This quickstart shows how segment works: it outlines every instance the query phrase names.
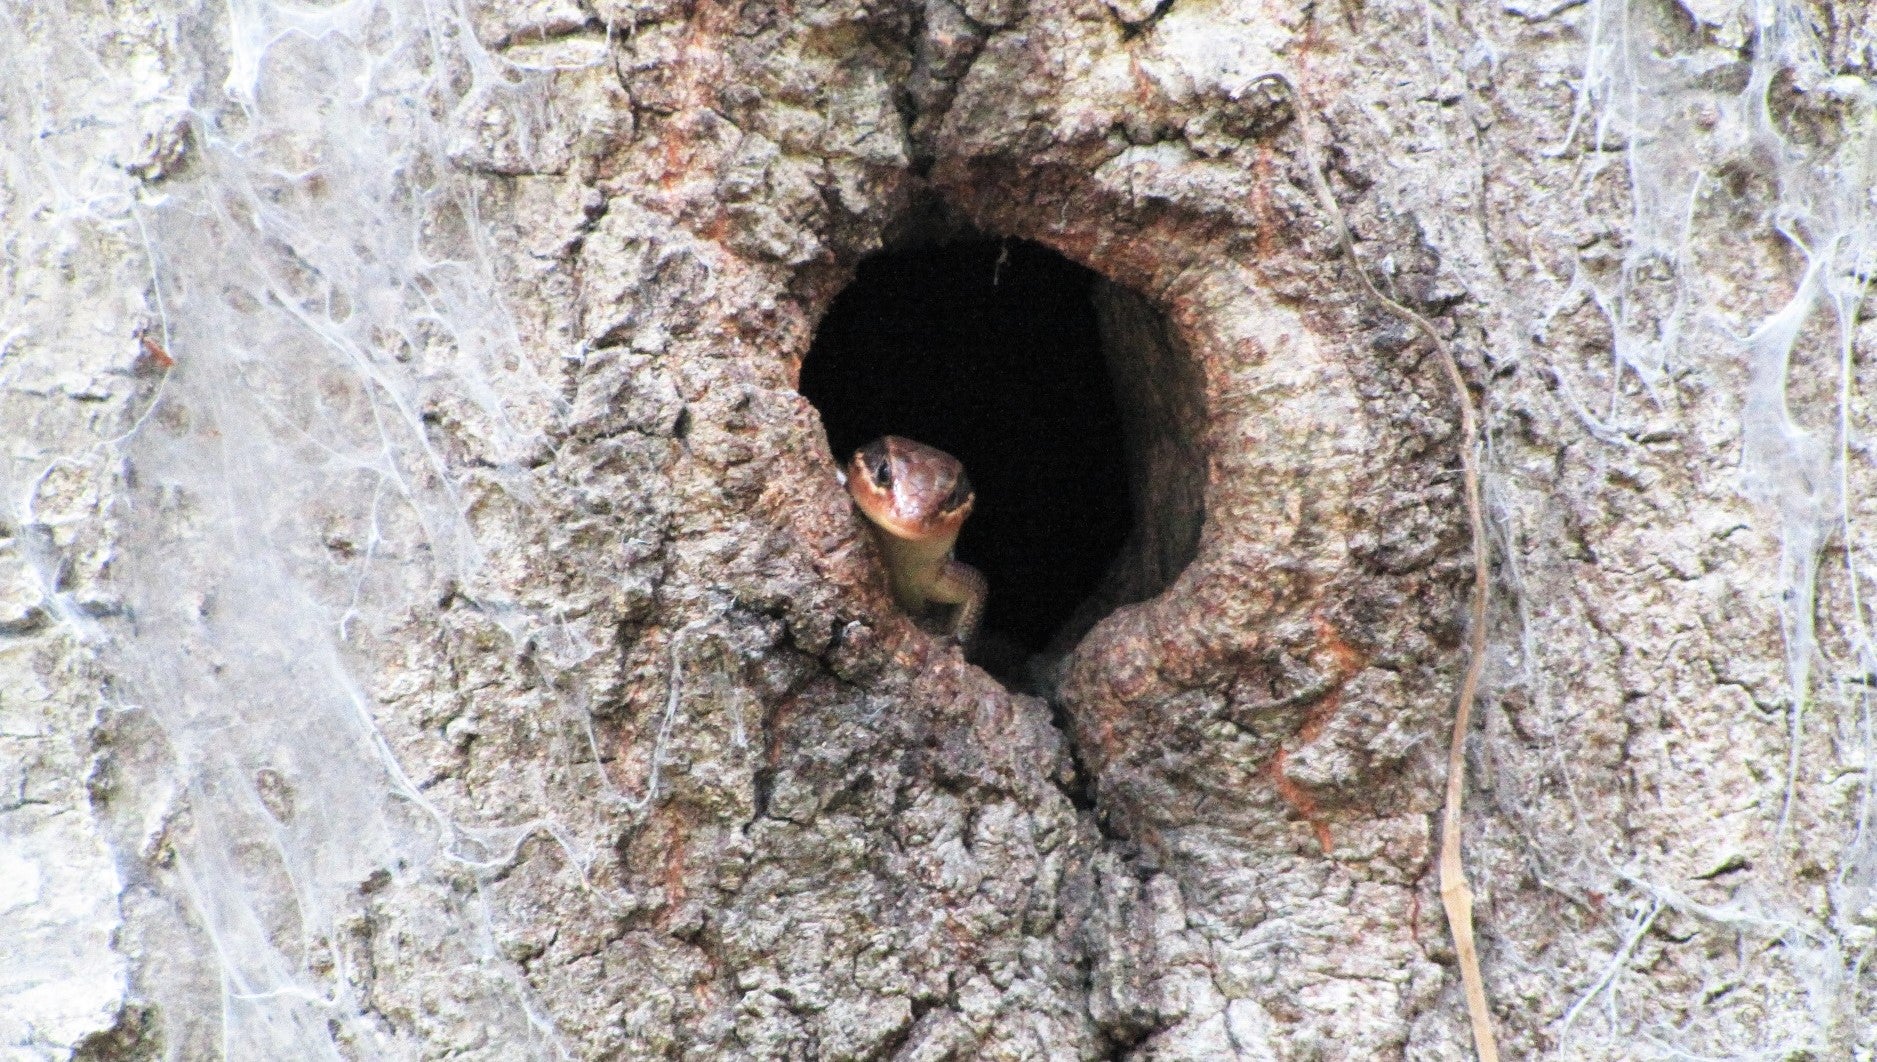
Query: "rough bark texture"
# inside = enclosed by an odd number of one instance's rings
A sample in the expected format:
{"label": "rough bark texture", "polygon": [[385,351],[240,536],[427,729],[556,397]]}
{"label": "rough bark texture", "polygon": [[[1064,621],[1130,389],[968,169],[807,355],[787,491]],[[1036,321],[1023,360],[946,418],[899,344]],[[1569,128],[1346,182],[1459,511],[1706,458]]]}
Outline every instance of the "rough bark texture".
{"label": "rough bark texture", "polygon": [[[1075,0],[499,3],[343,9],[50,5],[0,11],[0,54],[36,75],[5,96],[0,423],[0,1043],[26,1057],[529,1057],[741,1059],[1464,1059],[1471,1049],[1431,861],[1469,584],[1452,399],[1421,342],[1366,298],[1312,194],[1287,75],[1324,129],[1327,173],[1373,276],[1449,334],[1487,416],[1497,600],[1467,839],[1487,978],[1506,1055],[1869,1057],[1873,1014],[1868,676],[1857,556],[1869,547],[1868,325],[1826,309],[1869,264],[1806,256],[1877,244],[1830,176],[1870,174],[1875,15],[1850,1],[1753,13],[1721,3],[1278,4]],[[1140,508],[1135,537],[1050,664],[1045,697],[1013,693],[897,613],[812,408],[794,389],[816,323],[862,256],[932,217],[1049,246],[1112,282],[1099,299]]]}

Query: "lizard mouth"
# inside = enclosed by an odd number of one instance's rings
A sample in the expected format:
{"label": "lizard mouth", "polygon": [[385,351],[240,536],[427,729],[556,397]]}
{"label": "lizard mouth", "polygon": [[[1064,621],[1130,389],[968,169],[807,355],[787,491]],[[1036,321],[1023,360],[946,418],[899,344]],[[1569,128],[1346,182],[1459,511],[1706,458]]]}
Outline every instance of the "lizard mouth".
{"label": "lizard mouth", "polygon": [[969,507],[962,509],[909,519],[891,513],[878,515],[869,514],[888,531],[898,537],[916,541],[955,537],[969,513]]}

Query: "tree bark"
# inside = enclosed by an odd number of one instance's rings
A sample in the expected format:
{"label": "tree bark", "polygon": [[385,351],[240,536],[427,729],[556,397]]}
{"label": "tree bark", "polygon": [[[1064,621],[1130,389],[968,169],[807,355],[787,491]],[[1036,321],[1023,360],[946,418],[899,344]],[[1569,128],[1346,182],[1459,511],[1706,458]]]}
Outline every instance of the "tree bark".
{"label": "tree bark", "polygon": [[[1869,627],[1869,323],[1858,312],[1876,241],[1877,15],[1853,1],[1270,5],[1189,0],[800,0],[796,3],[385,0],[350,7],[39,4],[0,11],[0,50],[18,83],[0,93],[0,314],[0,1044],[24,1058],[1318,1059],[1472,1058],[1473,1044],[1433,863],[1472,580],[1456,401],[1424,340],[1372,299],[1357,271],[1442,331],[1484,416],[1493,604],[1464,821],[1484,975],[1505,1057],[1866,1057],[1876,1052]],[[815,408],[796,390],[817,323],[867,254],[967,233],[1038,242],[1104,277],[1095,307],[1127,439],[1135,534],[1022,690],[1009,688],[896,610]],[[1303,118],[1354,238],[1352,261],[1315,196]]]}

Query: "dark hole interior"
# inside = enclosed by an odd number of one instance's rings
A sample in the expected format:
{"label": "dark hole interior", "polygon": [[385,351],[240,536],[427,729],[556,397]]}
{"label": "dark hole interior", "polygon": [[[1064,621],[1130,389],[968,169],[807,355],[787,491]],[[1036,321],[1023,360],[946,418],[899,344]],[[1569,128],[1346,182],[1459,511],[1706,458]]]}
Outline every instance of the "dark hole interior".
{"label": "dark hole interior", "polygon": [[880,434],[903,435],[948,451],[965,464],[978,500],[957,544],[957,557],[985,573],[991,589],[978,656],[995,672],[1012,670],[1008,657],[1040,652],[1096,588],[1130,531],[1131,508],[1121,418],[1103,359],[1101,334],[1092,297],[1098,276],[1041,246],[1017,240],[959,239],[871,256],[828,311],[803,366],[800,389],[820,410],[837,461]]}

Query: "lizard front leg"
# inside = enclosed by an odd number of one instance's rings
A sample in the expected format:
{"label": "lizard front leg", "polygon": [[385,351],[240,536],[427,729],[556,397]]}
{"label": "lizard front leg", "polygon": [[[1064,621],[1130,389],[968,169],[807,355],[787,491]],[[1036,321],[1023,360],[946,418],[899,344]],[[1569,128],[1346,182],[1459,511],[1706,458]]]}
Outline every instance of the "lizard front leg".
{"label": "lizard front leg", "polygon": [[982,618],[988,594],[988,584],[984,576],[974,568],[952,558],[947,558],[927,593],[928,600],[957,606],[953,623],[953,637],[961,645],[969,646]]}

